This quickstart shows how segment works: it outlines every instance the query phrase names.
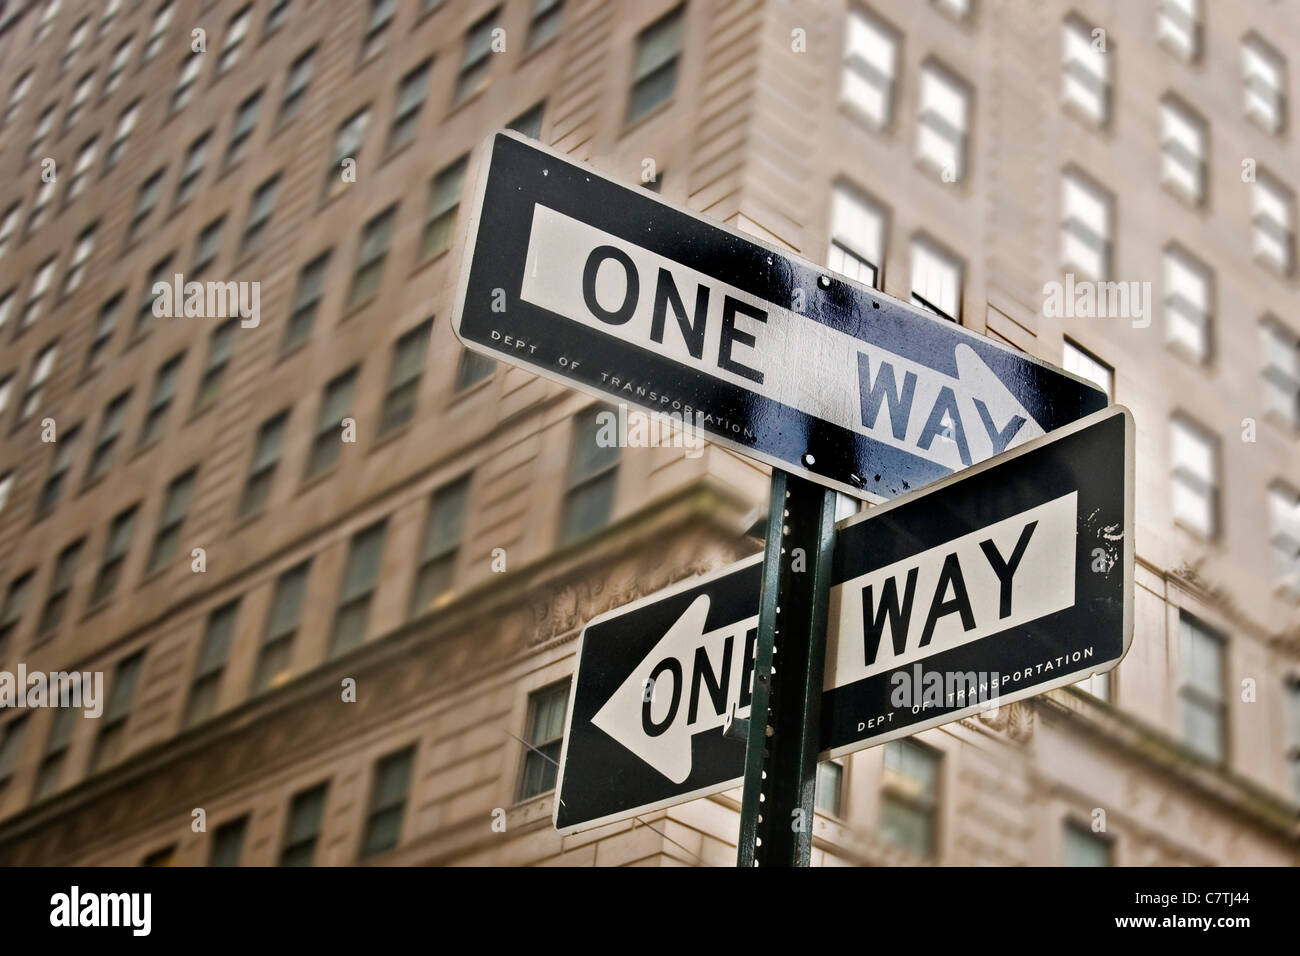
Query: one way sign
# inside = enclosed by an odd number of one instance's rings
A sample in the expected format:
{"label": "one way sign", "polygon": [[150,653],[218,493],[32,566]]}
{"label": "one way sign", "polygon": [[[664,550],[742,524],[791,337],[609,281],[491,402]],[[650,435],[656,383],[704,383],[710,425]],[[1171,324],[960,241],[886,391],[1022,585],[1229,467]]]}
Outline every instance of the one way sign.
{"label": "one way sign", "polygon": [[1009,347],[665,202],[646,190],[621,185],[515,134],[500,132],[490,138],[477,188],[452,324],[466,346],[605,398],[670,416],[739,452],[858,497],[880,502],[913,490],[1106,407],[1107,396],[1090,383]]}
{"label": "one way sign", "polygon": [[[820,745],[823,757],[838,756],[1060,687],[1114,667],[1128,650],[1133,627],[1133,426],[1127,408],[1114,406],[918,492],[839,523],[832,569]],[[758,555],[704,578],[692,580],[592,620],[581,635],[558,784],[554,825],[566,833],[739,786],[746,748],[721,734],[726,715],[748,716],[754,667],[762,555]],[[779,667],[772,688],[780,693]]]}

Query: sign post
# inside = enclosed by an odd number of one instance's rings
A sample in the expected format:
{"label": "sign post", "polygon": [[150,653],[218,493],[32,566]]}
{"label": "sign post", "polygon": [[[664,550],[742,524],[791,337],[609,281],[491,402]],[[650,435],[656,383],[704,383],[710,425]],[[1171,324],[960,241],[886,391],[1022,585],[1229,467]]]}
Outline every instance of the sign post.
{"label": "sign post", "polygon": [[773,470],[762,582],[738,849],[738,866],[807,866],[810,862],[831,566],[834,546],[835,492],[781,470]]}
{"label": "sign post", "polygon": [[[936,484],[836,523],[829,577],[817,751],[819,759],[833,759],[1077,682],[1118,665],[1131,644],[1133,629],[1133,422],[1126,408],[1114,406]],[[574,832],[738,787],[746,779],[746,752],[723,728],[747,717],[775,761],[794,726],[785,718],[787,679],[796,685],[800,645],[789,641],[817,605],[779,595],[781,564],[800,593],[816,593],[816,550],[826,539],[801,537],[801,511],[788,475],[776,474],[792,497],[775,497],[767,549],[782,560],[773,573],[760,554],[703,577],[691,579],[594,618],[581,633],[558,778],[555,825],[562,832]],[[778,595],[769,613],[776,623],[768,722],[758,719],[759,629],[766,594]],[[788,803],[770,822],[789,831],[798,803]],[[764,825],[775,793],[764,793]]]}

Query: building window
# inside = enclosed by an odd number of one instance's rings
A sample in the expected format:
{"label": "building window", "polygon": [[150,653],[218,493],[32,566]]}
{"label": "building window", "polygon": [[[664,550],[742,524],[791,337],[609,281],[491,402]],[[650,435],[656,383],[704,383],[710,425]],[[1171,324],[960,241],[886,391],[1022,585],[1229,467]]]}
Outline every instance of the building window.
{"label": "building window", "polygon": [[99,730],[91,760],[90,772],[94,773],[115,763],[124,751],[126,726],[143,662],[144,652],[140,651],[124,660],[117,667],[99,725]]}
{"label": "building window", "polygon": [[413,618],[428,611],[439,598],[451,592],[467,506],[470,479],[466,476],[436,490],[430,501],[408,615]]}
{"label": "building window", "polygon": [[826,760],[818,763],[816,775],[815,792],[815,809],[821,810],[832,815],[839,816],[841,812],[843,781],[843,767],[838,761]]}
{"label": "building window", "polygon": [[880,288],[880,270],[883,260],[885,213],[882,208],[855,188],[841,182],[833,188],[831,210],[831,232],[827,263],[829,268],[863,284],[876,288]]}
{"label": "building window", "polygon": [[467,389],[490,376],[496,366],[496,362],[488,357],[472,351],[467,348],[463,348],[460,357],[454,382],[454,391],[458,393]]}
{"label": "building window", "polygon": [[312,866],[328,793],[328,783],[323,783],[293,796],[290,805],[285,838],[279,861],[280,866]]}
{"label": "building window", "polygon": [[1199,58],[1201,47],[1201,0],[1161,0],[1157,26],[1157,40],[1169,50],[1184,60],[1189,62]]}
{"label": "building window", "polygon": [[56,261],[54,257],[50,257],[41,264],[36,271],[28,297],[19,321],[19,331],[25,330],[35,323],[39,317],[44,297],[52,284]]}
{"label": "building window", "polygon": [[286,23],[290,4],[289,0],[272,0],[271,6],[269,7],[263,29],[263,41]]}
{"label": "building window", "polygon": [[563,12],[563,0],[534,0],[529,29],[527,51],[531,52],[543,46],[558,35],[562,26]]}
{"label": "building window", "polygon": [[239,253],[241,257],[249,255],[260,249],[266,229],[273,214],[277,197],[280,175],[277,173],[258,187],[252,199],[244,231],[241,239]]}
{"label": "building window", "polygon": [[461,157],[438,172],[431,180],[429,194],[429,205],[421,238],[420,261],[425,261],[439,255],[451,246],[454,236],[454,231],[468,159],[467,155]]}
{"label": "building window", "polygon": [[0,128],[7,126],[14,120],[21,105],[30,91],[33,78],[33,71],[29,69],[19,76],[11,89],[10,97],[0,121]]}
{"label": "building window", "polygon": [[1105,392],[1109,400],[1114,401],[1114,369],[1067,337],[1064,342],[1064,346],[1062,366],[1065,370],[1089,381]]}
{"label": "building window", "polygon": [[98,434],[86,475],[87,485],[106,473],[112,462],[114,450],[121,434],[127,406],[131,392],[129,388],[112,399],[106,407],[100,422]]}
{"label": "building window", "polygon": [[69,36],[69,42],[60,60],[59,73],[62,74],[70,64],[84,44],[90,30],[89,18],[85,17],[78,21],[73,28]]}
{"label": "building window", "polygon": [[176,387],[185,353],[179,353],[162,365],[156,374],[153,390],[147,408],[138,443],[140,448],[151,444],[161,436],[168,412],[175,396]]}
{"label": "building window", "polygon": [[484,89],[487,85],[494,32],[501,8],[497,8],[479,19],[466,32],[463,54],[454,92],[453,106],[461,104]]}
{"label": "building window", "polygon": [[[12,310],[15,294],[14,289],[12,288],[0,296],[0,329],[2,329],[7,323]],[[4,381],[7,385],[9,381],[7,377]],[[0,412],[4,409],[0,404]],[[8,396],[6,391],[5,397],[7,401]]]}
{"label": "building window", "polygon": [[92,69],[80,79],[73,91],[72,97],[64,118],[64,132],[70,130],[77,122],[84,107],[90,96],[94,78],[94,73]]}
{"label": "building window", "polygon": [[568,484],[562,511],[560,543],[566,544],[594,531],[607,523],[612,513],[621,451],[616,442],[602,444],[602,415],[617,414],[609,406],[597,405],[578,415],[575,420],[574,435],[568,471]]}
{"label": "building window", "polygon": [[1271,533],[1270,541],[1276,559],[1281,588],[1291,600],[1300,599],[1300,494],[1294,488],[1280,481],[1272,484],[1268,490]]}
{"label": "building window", "polygon": [[415,137],[419,117],[426,97],[432,60],[426,60],[404,76],[399,85],[387,146],[387,151],[391,153],[410,143]]}
{"label": "building window", "polygon": [[47,181],[43,181],[38,188],[28,215],[28,220],[25,230],[25,236],[31,236],[43,223],[53,197],[56,182],[52,179]]}
{"label": "building window", "polygon": [[89,602],[89,607],[95,607],[107,599],[115,590],[128,554],[138,510],[138,505],[133,505],[116,515],[111,524],[105,544],[105,548],[92,590]]}
{"label": "building window", "polygon": [[46,0],[43,6],[42,13],[33,35],[33,42],[38,43],[44,40],[52,30],[54,20],[59,10],[61,0]]}
{"label": "building window", "polygon": [[[48,514],[57,504],[61,497],[75,455],[80,442],[81,425],[75,425],[65,429],[57,441],[49,472],[39,495],[36,514],[38,518]],[[0,499],[0,507],[3,507],[3,499]]]}
{"label": "building window", "polygon": [[354,366],[329,382],[324,388],[318,416],[317,425],[303,480],[310,479],[326,470],[338,460],[341,451],[342,437],[340,430],[342,418],[349,416],[358,369]]}
{"label": "building window", "polygon": [[1286,112],[1286,74],[1284,58],[1261,38],[1253,34],[1243,40],[1242,48],[1245,115],[1269,133],[1278,133],[1282,128]]}
{"label": "building window", "polygon": [[1268,316],[1261,324],[1262,351],[1265,357],[1264,383],[1269,411],[1293,429],[1300,429],[1300,337],[1274,317]]}
{"label": "building window", "polygon": [[933,62],[923,65],[921,75],[920,100],[918,111],[917,154],[919,159],[943,175],[946,181],[956,181],[965,177],[970,105],[970,91],[966,84],[938,64]]}
{"label": "building window", "polygon": [[216,711],[221,680],[228,658],[239,610],[239,599],[237,598],[212,611],[208,618],[204,638],[201,646],[184,718],[184,727],[192,727]]}
{"label": "building window", "polygon": [[185,107],[190,100],[201,69],[203,53],[199,52],[191,52],[182,63],[178,76],[177,85],[173,93],[170,106],[170,112],[174,114]]}
{"label": "building window", "polygon": [[675,89],[684,36],[684,6],[679,6],[642,30],[637,36],[634,73],[625,122],[630,124],[642,118],[671,98]]}
{"label": "building window", "polygon": [[410,421],[414,414],[418,390],[424,367],[433,320],[429,319],[399,338],[394,346],[386,390],[380,414],[379,435],[384,435]]}
{"label": "building window", "polygon": [[286,409],[263,423],[258,432],[248,475],[241,498],[238,515],[242,518],[261,511],[268,500],[274,477],[282,452],[285,434],[290,412]]}
{"label": "building window", "polygon": [[145,573],[151,573],[161,568],[175,554],[180,542],[181,532],[187,513],[197,472],[195,467],[172,480],[168,487]]}
{"label": "building window", "polygon": [[173,258],[170,253],[155,263],[143,288],[132,330],[132,338],[137,340],[150,331],[156,318],[153,309],[156,298],[153,290],[156,284],[169,282],[172,278],[170,274]]}
{"label": "building window", "polygon": [[137,123],[140,111],[140,102],[138,99],[125,109],[120,116],[109,147],[106,153],[103,174],[107,174],[117,165],[124,153],[130,136]]}
{"label": "building window", "polygon": [[7,504],[12,491],[15,479],[12,472],[7,472],[0,476],[0,511],[2,511]]}
{"label": "building window", "polygon": [[0,257],[7,251],[8,244],[15,232],[20,210],[20,203],[14,201],[0,218]]}
{"label": "building window", "polygon": [[1167,338],[1170,344],[1197,363],[1204,363],[1210,358],[1212,346],[1213,276],[1207,267],[1176,245],[1165,250],[1165,310],[1167,325]]}
{"label": "building window", "polygon": [[8,588],[3,606],[0,606],[0,660],[3,660],[10,649],[11,640],[23,615],[34,578],[34,571],[29,570],[13,579]]}
{"label": "building window", "polygon": [[237,63],[240,55],[240,48],[249,28],[251,19],[251,6],[247,6],[235,14],[229,22],[217,66],[217,75],[221,76]]}
{"label": "building window", "polygon": [[1083,277],[1094,280],[1104,280],[1109,278],[1111,259],[1113,198],[1109,193],[1076,170],[1068,170],[1063,174],[1062,211],[1062,246],[1061,251],[1063,271],[1081,273]]}
{"label": "building window", "polygon": [[236,329],[239,320],[233,318],[225,321],[214,330],[210,338],[207,360],[196,393],[193,411],[197,414],[213,406],[219,395],[222,382],[232,354]]}
{"label": "building window", "polygon": [[98,137],[93,137],[82,145],[77,154],[64,196],[64,202],[65,206],[79,196],[83,190],[88,176],[96,158]]}
{"label": "building window", "polygon": [[23,714],[7,722],[0,734],[0,797],[2,797],[12,779],[22,747],[27,727],[28,715]]}
{"label": "building window", "polygon": [[313,75],[313,59],[315,51],[314,46],[301,54],[290,66],[276,122],[278,127],[290,121],[298,115]]}
{"label": "building window", "polygon": [[44,388],[52,371],[57,354],[57,342],[48,345],[39,352],[34,361],[28,384],[19,407],[18,424],[27,422],[40,406],[44,395]]}
{"label": "building window", "polygon": [[174,3],[170,0],[159,7],[155,13],[142,55],[142,64],[151,61],[162,48],[173,13]]}
{"label": "building window", "polygon": [[363,144],[369,116],[369,107],[367,106],[346,119],[336,130],[330,164],[327,166],[323,187],[323,198],[328,199],[340,194],[351,183],[344,178],[345,162],[350,160],[354,165],[358,153]]}
{"label": "building window", "polygon": [[139,234],[144,223],[149,217],[156,204],[160,192],[165,170],[160,169],[148,177],[141,185],[138,192],[135,207],[127,231],[128,242],[134,240]]}
{"label": "building window", "polygon": [[1285,275],[1289,275],[1293,266],[1294,246],[1294,194],[1279,181],[1267,173],[1259,171],[1252,193],[1252,218],[1254,226],[1253,253],[1257,260]]}
{"label": "building window", "polygon": [[1111,693],[1110,672],[1095,674],[1075,682],[1073,686],[1104,702],[1111,702]]}
{"label": "building window", "polygon": [[322,287],[333,250],[326,250],[304,266],[300,272],[291,313],[281,346],[281,354],[287,353],[308,339],[312,330],[322,295]]}
{"label": "building window", "polygon": [[39,765],[33,793],[33,803],[53,793],[59,788],[62,774],[62,769],[75,727],[82,714],[80,708],[56,708],[43,756]]}
{"label": "building window", "polygon": [[1224,760],[1226,709],[1224,699],[1224,639],[1191,617],[1182,613],[1180,620],[1181,675],[1179,693],[1182,708],[1184,741],[1193,751],[1216,763]]}
{"label": "building window", "polygon": [[26,157],[27,163],[31,164],[35,159],[41,144],[45,141],[53,127],[57,105],[52,103],[43,110],[39,117],[33,133],[33,137],[29,145]]}
{"label": "building window", "polygon": [[1190,203],[1198,204],[1203,200],[1206,179],[1207,127],[1203,119],[1171,94],[1161,101],[1162,149],[1162,182],[1177,195]]}
{"label": "building window", "polygon": [[84,539],[79,539],[65,547],[59,554],[56,560],[46,600],[40,616],[36,633],[36,641],[44,640],[57,629],[65,616],[84,544]]}
{"label": "building window", "polygon": [[1071,867],[1103,867],[1111,865],[1111,842],[1104,835],[1093,832],[1088,826],[1072,820],[1065,823],[1064,830],[1064,849],[1065,865]]}
{"label": "building window", "polygon": [[118,291],[102,305],[98,314],[91,344],[88,349],[86,361],[86,372],[92,371],[101,365],[105,350],[110,341],[120,318],[124,292]]}
{"label": "building window", "polygon": [[310,569],[310,561],[306,561],[278,575],[268,615],[266,628],[254,675],[252,693],[258,693],[283,683],[291,673],[293,643],[300,624],[302,605]]}
{"label": "building window", "polygon": [[85,274],[88,262],[94,250],[97,223],[93,223],[77,237],[72,256],[65,272],[62,295],[66,297],[74,292],[80,286]]}
{"label": "building window", "polygon": [[196,281],[208,270],[216,259],[219,252],[221,235],[225,223],[226,217],[222,215],[211,221],[200,233],[196,240],[194,261],[191,267],[191,277]]}
{"label": "building window", "polygon": [[115,91],[120,84],[124,72],[130,55],[130,48],[134,37],[128,37],[119,44],[114,53],[107,70],[100,97],[106,97]]}
{"label": "building window", "polygon": [[1063,27],[1063,58],[1062,95],[1064,103],[1092,123],[1102,127],[1108,122],[1111,96],[1109,61],[1105,48],[1094,44],[1094,28],[1076,16],[1072,15],[1065,20]]}
{"label": "building window", "polygon": [[386,46],[387,32],[396,9],[396,0],[371,0],[369,13],[361,51],[361,58],[365,60],[381,51]]}
{"label": "building window", "polygon": [[103,13],[99,24],[97,28],[97,38],[102,38],[110,29],[120,11],[122,0],[106,0]]}
{"label": "building window", "polygon": [[1217,440],[1203,428],[1186,417],[1178,415],[1171,419],[1172,502],[1173,515],[1177,523],[1206,539],[1215,539],[1218,535],[1219,468]]}
{"label": "building window", "polygon": [[[173,206],[178,207],[187,202],[195,193],[206,162],[208,148],[211,138],[211,131],[203,134],[191,143],[188,149],[176,190]],[[161,180],[161,171],[156,176]]]}
{"label": "building window", "polygon": [[540,139],[544,114],[544,103],[539,103],[510,122],[506,128],[517,132],[529,138]]}
{"label": "building window", "polygon": [[881,832],[887,839],[916,856],[925,859],[934,858],[936,850],[939,754],[923,744],[905,739],[885,744],[882,804],[881,809]]}
{"label": "building window", "polygon": [[397,210],[395,203],[373,217],[363,228],[357,260],[347,301],[347,307],[351,309],[373,298],[377,293],[382,276]]}
{"label": "building window", "polygon": [[246,815],[221,825],[215,830],[208,865],[212,867],[238,867],[250,817]]}
{"label": "building window", "polygon": [[925,237],[917,237],[912,244],[912,302],[950,321],[960,322],[961,313],[962,266],[959,260]]}
{"label": "building window", "polygon": [[231,132],[231,137],[222,164],[222,171],[228,170],[244,158],[256,127],[260,106],[262,91],[258,90],[243,101],[237,109]]}
{"label": "building window", "polygon": [[558,765],[562,747],[565,719],[569,693],[569,682],[533,693],[529,699],[528,727],[518,797],[522,801],[552,791],[556,784]]}
{"label": "building window", "polygon": [[360,855],[363,859],[389,850],[399,844],[415,751],[413,746],[381,759],[376,765]]}
{"label": "building window", "polygon": [[370,604],[379,576],[386,530],[386,521],[382,520],[353,535],[341,582],[339,599],[331,638],[330,657],[337,656],[360,645],[364,638],[368,622]]}

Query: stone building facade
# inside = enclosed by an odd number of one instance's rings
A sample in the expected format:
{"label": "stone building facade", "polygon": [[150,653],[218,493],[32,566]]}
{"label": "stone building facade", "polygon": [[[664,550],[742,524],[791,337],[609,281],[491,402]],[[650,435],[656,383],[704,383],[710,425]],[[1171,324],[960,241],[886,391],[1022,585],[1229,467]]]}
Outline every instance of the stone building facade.
{"label": "stone building facade", "polygon": [[[1105,384],[1138,422],[1137,602],[1134,647],[1114,674],[823,766],[813,854],[816,864],[1294,864],[1300,861],[1300,510],[1299,391],[1293,66],[1300,60],[1300,26],[1283,4],[995,0],[554,0],[36,0],[0,6],[0,670],[102,672],[107,698],[97,720],[56,708],[0,711],[0,862],[8,864],[733,864],[740,795],[732,792],[564,838],[549,823],[557,724],[579,629],[590,616],[759,550],[748,531],[766,503],[765,470],[725,449],[633,448],[591,453],[592,400],[529,374],[467,356],[448,325],[468,193],[485,135],[509,124],[607,172],[660,194]],[[152,317],[152,282],[178,274],[203,281],[259,283],[258,319]],[[1139,283],[1122,316],[1053,315],[1046,288],[1069,281]]]}

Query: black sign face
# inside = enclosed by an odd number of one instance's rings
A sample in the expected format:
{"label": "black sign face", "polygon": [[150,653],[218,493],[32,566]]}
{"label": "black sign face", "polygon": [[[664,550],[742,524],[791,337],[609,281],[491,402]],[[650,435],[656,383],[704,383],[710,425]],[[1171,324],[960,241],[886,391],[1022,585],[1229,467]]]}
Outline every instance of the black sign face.
{"label": "black sign face", "polygon": [[[833,559],[821,733],[822,757],[840,756],[1057,688],[1113,668],[1127,652],[1133,631],[1133,426],[1128,409],[1116,405],[926,489],[839,523]],[[557,791],[555,825],[567,833],[738,786],[743,778],[744,744],[721,736],[726,715],[748,716],[758,614],[760,554],[706,578],[692,580],[592,620],[581,635]]]}
{"label": "black sign face", "polygon": [[752,457],[861,498],[880,502],[922,487],[1105,407],[1108,397],[1092,384],[1032,357],[678,207],[643,189],[622,185],[516,134],[500,132],[490,138],[471,216],[453,321],[455,332],[468,347],[615,402],[625,403]]}

